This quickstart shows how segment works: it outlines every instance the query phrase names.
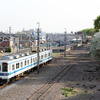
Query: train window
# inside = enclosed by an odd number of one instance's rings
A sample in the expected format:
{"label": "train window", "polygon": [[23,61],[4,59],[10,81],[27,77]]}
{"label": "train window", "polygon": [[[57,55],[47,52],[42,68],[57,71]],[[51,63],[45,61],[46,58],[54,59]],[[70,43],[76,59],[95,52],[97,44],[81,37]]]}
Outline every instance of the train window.
{"label": "train window", "polygon": [[50,56],[50,53],[47,55]]}
{"label": "train window", "polygon": [[2,70],[3,72],[7,72],[8,71],[8,67],[7,69],[8,65],[7,63],[2,63]]}
{"label": "train window", "polygon": [[23,62],[21,62],[21,67],[23,67]]}
{"label": "train window", "polygon": [[37,61],[37,57],[34,58],[35,62]]}
{"label": "train window", "polygon": [[36,58],[33,58],[33,62],[36,62]]}
{"label": "train window", "polygon": [[34,63],[34,59],[33,57],[33,61]]}
{"label": "train window", "polygon": [[27,65],[29,65],[29,60],[27,60]]}
{"label": "train window", "polygon": [[31,65],[32,63],[32,57],[31,59]]}
{"label": "train window", "polygon": [[1,70],[1,64],[0,66],[0,72]]}
{"label": "train window", "polygon": [[47,54],[45,54],[45,57],[47,57]]}
{"label": "train window", "polygon": [[26,64],[26,59],[25,61],[25,66]]}
{"label": "train window", "polygon": [[19,67],[19,63],[16,63],[16,69],[20,68]]}
{"label": "train window", "polygon": [[13,71],[15,69],[15,65],[13,63],[12,68]]}
{"label": "train window", "polygon": [[41,55],[41,59],[43,59],[43,55]]}
{"label": "train window", "polygon": [[39,56],[39,60],[41,60],[41,56]]}

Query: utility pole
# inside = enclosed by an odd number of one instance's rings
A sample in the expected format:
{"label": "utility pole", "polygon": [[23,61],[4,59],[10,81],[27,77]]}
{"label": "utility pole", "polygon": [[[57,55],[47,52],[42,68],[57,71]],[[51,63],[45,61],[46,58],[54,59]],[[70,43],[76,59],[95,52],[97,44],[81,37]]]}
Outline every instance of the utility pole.
{"label": "utility pole", "polygon": [[9,37],[10,35],[9,41],[9,45],[11,41],[11,27],[9,25]]}
{"label": "utility pole", "polygon": [[9,30],[10,40],[11,42],[11,27],[9,25]]}
{"label": "utility pole", "polygon": [[48,34],[46,35],[47,43],[47,51],[49,49],[48,42]]}
{"label": "utility pole", "polygon": [[76,43],[78,46],[78,33],[76,31]]}
{"label": "utility pole", "polygon": [[50,49],[50,37],[49,39],[49,51]]}
{"label": "utility pole", "polygon": [[83,46],[83,32],[82,34],[82,48]]}
{"label": "utility pole", "polygon": [[65,29],[65,39],[64,37],[65,44],[65,48],[64,57],[66,57],[66,27]]}
{"label": "utility pole", "polygon": [[37,45],[37,73],[39,73],[39,45],[40,47],[39,42],[40,42],[39,39],[40,28],[39,30],[40,26],[40,24],[41,23],[37,22],[38,26],[37,33],[38,44]]}

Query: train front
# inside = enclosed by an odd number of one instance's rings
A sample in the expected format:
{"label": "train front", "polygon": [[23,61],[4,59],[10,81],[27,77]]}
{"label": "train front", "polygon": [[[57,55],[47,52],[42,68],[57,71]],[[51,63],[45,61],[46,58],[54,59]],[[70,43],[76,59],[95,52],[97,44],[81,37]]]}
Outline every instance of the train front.
{"label": "train front", "polygon": [[8,82],[8,74],[9,76],[8,69],[8,63],[6,62],[0,62],[0,84],[4,84]]}

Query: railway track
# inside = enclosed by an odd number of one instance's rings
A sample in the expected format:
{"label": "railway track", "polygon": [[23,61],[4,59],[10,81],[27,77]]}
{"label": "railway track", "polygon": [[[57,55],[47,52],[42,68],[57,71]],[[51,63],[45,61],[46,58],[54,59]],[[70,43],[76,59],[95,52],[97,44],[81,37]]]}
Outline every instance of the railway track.
{"label": "railway track", "polygon": [[59,82],[59,79],[60,81],[62,77],[65,76],[66,73],[70,71],[69,70],[74,66],[71,65],[67,65],[69,66],[64,67],[64,69],[58,73],[55,77],[50,80],[52,81],[50,81],[43,86],[41,88],[28,98],[26,99],[29,100],[39,100],[46,92],[47,94],[47,92],[54,84]]}
{"label": "railway track", "polygon": [[[45,94],[47,93],[50,88],[54,86],[54,84],[58,83],[62,78],[63,77],[73,68],[73,63],[72,65],[68,65],[64,67],[64,69],[57,74],[53,79],[52,77],[52,80],[47,83],[38,90],[28,98],[26,99],[29,100],[37,100],[41,99],[44,95]],[[74,58],[74,62],[76,62],[78,57],[82,56],[80,54],[75,60]],[[3,85],[5,86],[1,86],[0,88],[2,88],[8,85]]]}
{"label": "railway track", "polygon": [[23,76],[20,76],[14,79],[7,84],[2,84],[0,85],[0,89],[1,89],[9,85],[10,85],[23,77],[27,76],[26,75],[25,73]]}
{"label": "railway track", "polygon": [[33,94],[28,98],[26,99],[29,100],[40,100],[49,90],[51,88],[63,78],[73,67],[75,62],[77,62],[78,58],[82,56],[80,55],[75,59],[74,60],[74,61],[72,65],[69,65],[65,66],[63,70],[58,73],[55,77],[50,80],[52,81],[50,81],[43,86]]}
{"label": "railway track", "polygon": [[[12,84],[17,81],[26,76],[33,71],[33,69],[29,72],[27,72],[22,75],[17,77],[13,79],[7,84],[0,84],[0,89],[1,89],[7,86]],[[41,68],[46,65],[44,65],[44,63],[43,65],[40,65],[40,69]],[[35,66],[34,71],[38,69],[36,68]]]}

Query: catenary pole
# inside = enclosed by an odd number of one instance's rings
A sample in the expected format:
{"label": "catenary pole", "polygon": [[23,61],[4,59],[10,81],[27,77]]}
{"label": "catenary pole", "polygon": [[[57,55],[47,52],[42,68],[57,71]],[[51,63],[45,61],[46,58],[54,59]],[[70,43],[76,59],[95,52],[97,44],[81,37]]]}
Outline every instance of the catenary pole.
{"label": "catenary pole", "polygon": [[39,45],[40,47],[39,43],[40,41],[39,40],[39,36],[40,28],[39,30],[40,26],[40,24],[41,23],[37,22],[38,26],[37,33],[37,40],[38,38],[37,45],[37,73],[39,73]]}
{"label": "catenary pole", "polygon": [[9,39],[11,42],[11,27],[9,25],[9,31],[10,39]]}
{"label": "catenary pole", "polygon": [[46,35],[47,43],[47,51],[49,49],[48,40],[48,34]]}
{"label": "catenary pole", "polygon": [[66,27],[65,29],[65,35],[64,39],[65,43],[65,48],[64,57],[66,57]]}

